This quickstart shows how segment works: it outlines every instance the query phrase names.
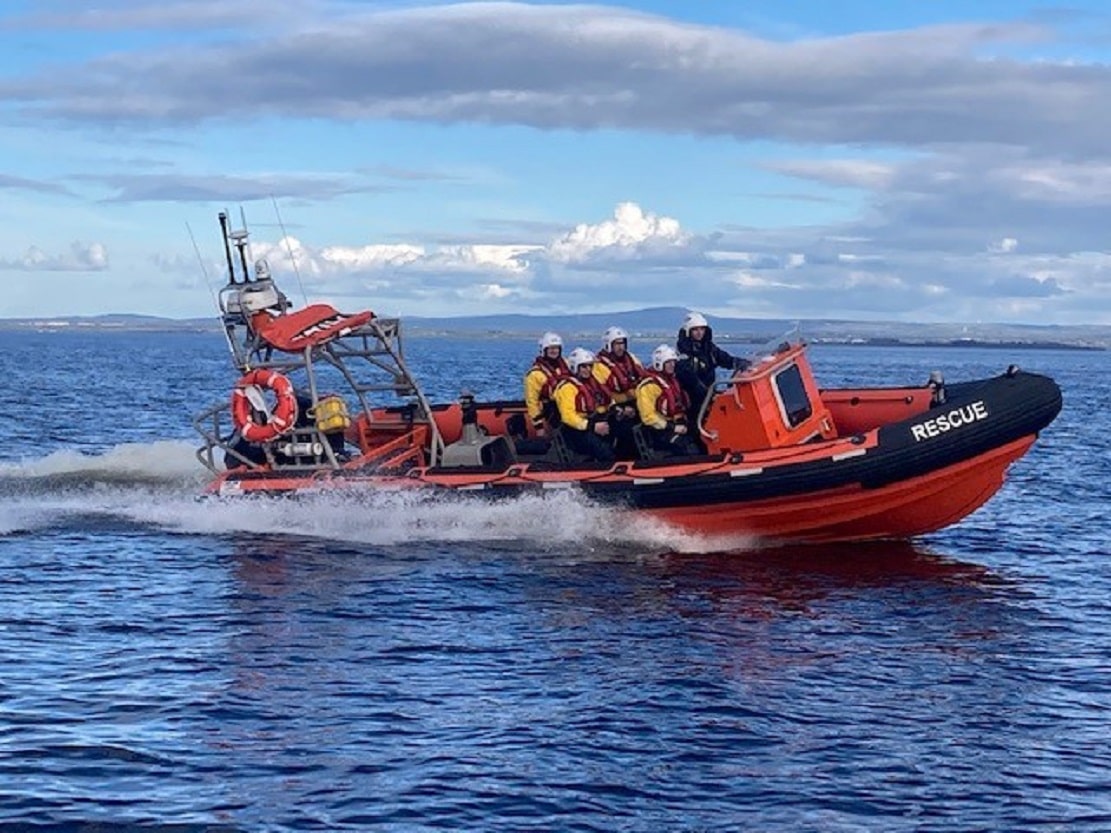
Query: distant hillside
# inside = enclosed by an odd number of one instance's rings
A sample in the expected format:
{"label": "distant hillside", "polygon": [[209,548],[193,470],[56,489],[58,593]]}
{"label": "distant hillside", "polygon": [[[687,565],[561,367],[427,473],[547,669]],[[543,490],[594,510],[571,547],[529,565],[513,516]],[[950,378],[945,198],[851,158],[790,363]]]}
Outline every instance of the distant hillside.
{"label": "distant hillside", "polygon": [[[867,322],[826,319],[769,319],[731,318],[707,315],[717,340],[760,343],[781,337],[797,327],[808,341],[854,344],[945,344],[1019,347],[1042,346],[1111,350],[1111,326],[1082,326],[940,323]],[[615,313],[590,313],[559,315],[530,315],[520,314],[455,317],[406,317],[404,321],[406,334],[475,337],[534,337],[546,330],[556,330],[567,340],[594,346],[607,326],[618,325],[628,330],[633,338],[672,340],[687,310],[676,307],[658,307]],[[176,319],[130,314],[0,319],[1,330],[164,331],[217,331],[221,328],[215,318]]]}
{"label": "distant hillside", "polygon": [[31,318],[14,318],[0,319],[0,330],[63,330],[68,329],[93,331],[97,330],[118,331],[219,331],[221,327],[215,317],[207,318],[177,319],[143,315],[122,313],[90,316],[47,316]]}
{"label": "distant hillside", "polygon": [[[903,344],[978,343],[1012,346],[1056,346],[1101,349],[1111,348],[1111,326],[1077,326],[939,323],[864,322],[829,319],[768,319],[734,318],[706,315],[717,339],[760,343],[777,338],[797,328],[811,342]],[[405,319],[406,333],[423,335],[534,336],[545,330],[555,330],[569,340],[580,339],[589,344],[596,342],[607,326],[616,325],[623,327],[635,338],[673,339],[686,313],[685,308],[657,307],[617,313],[592,313],[538,316],[517,314],[449,318],[409,317]]]}

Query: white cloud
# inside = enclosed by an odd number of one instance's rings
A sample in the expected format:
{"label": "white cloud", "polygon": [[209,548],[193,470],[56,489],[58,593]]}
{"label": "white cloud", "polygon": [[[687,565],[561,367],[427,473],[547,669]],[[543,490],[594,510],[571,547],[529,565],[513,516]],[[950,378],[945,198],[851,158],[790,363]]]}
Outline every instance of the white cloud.
{"label": "white cloud", "polygon": [[504,299],[514,294],[514,290],[495,283],[484,285],[482,288],[484,297],[494,299]]}
{"label": "white cloud", "polygon": [[570,232],[552,242],[547,248],[546,256],[552,262],[574,266],[603,262],[650,260],[688,253],[696,238],[682,230],[675,219],[647,213],[637,204],[625,201],[617,206],[612,219],[595,224],[579,224]]}
{"label": "white cloud", "polygon": [[74,241],[68,252],[50,255],[37,247],[30,247],[21,257],[12,259],[0,259],[0,269],[35,272],[65,272],[104,271],[109,268],[109,259],[106,245],[99,243],[84,244]]}
{"label": "white cloud", "polygon": [[394,285],[392,279],[408,274],[419,274],[424,278],[431,274],[483,276],[500,273],[504,279],[527,275],[529,267],[526,255],[540,247],[532,245],[459,245],[432,247],[406,243],[387,244],[375,243],[359,246],[330,245],[316,249],[293,237],[287,237],[275,243],[257,241],[252,244],[252,257],[266,259],[276,275],[289,274],[294,269],[304,278],[310,278],[333,291],[340,291],[346,283],[351,291],[357,288],[378,289]]}
{"label": "white cloud", "polygon": [[883,190],[891,184],[898,169],[894,164],[877,162],[865,159],[841,160],[801,160],[768,162],[763,165],[766,169],[784,174],[803,178],[834,186],[860,188],[870,190]]}
{"label": "white cloud", "polygon": [[[546,244],[477,242],[435,246],[401,242],[319,246],[291,237],[272,243],[254,242],[253,256],[266,256],[284,284],[290,279],[290,250],[310,296],[324,293],[376,307],[443,315],[512,311],[527,300],[530,310],[590,308],[626,309],[654,305],[685,305],[694,297],[706,310],[747,309],[754,314],[797,317],[886,318],[904,320],[989,320],[992,316],[1033,315],[1043,320],[1091,317],[1111,296],[1111,254],[1076,255],[1019,254],[1017,237],[999,236],[986,246],[951,252],[899,249],[849,223],[841,228],[774,230],[744,229],[716,235],[712,252],[705,243],[710,236],[688,232],[678,220],[629,202],[618,204],[611,218],[593,223],[578,223]],[[675,259],[660,253],[669,249],[682,254]]]}
{"label": "white cloud", "polygon": [[892,274],[864,272],[852,270],[845,275],[843,282],[845,287],[857,289],[862,288],[867,288],[881,291],[904,288],[906,285],[904,280],[897,275]]}
{"label": "white cloud", "polygon": [[374,244],[360,247],[331,246],[321,249],[315,256],[309,255],[318,272],[335,270],[368,271],[401,267],[420,262],[428,257],[424,247],[408,244]]}

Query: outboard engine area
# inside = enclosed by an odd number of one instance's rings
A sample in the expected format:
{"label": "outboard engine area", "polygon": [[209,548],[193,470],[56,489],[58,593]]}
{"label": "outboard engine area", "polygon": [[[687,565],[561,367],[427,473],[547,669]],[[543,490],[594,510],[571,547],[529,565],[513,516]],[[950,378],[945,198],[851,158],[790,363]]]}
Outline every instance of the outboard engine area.
{"label": "outboard engine area", "polygon": [[489,436],[478,421],[478,411],[473,393],[465,390],[461,395],[459,401],[462,423],[460,439],[444,446],[441,462],[441,467],[507,467],[515,461],[515,454],[506,436]]}

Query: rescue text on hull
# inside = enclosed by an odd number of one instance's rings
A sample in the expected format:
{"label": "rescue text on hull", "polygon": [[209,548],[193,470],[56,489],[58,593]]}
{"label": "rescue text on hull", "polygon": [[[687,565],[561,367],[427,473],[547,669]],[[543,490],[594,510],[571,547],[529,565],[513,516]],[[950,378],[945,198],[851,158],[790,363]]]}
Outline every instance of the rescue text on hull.
{"label": "rescue text on hull", "polygon": [[426,489],[497,499],[537,490],[578,489],[590,500],[649,515],[691,532],[817,542],[909,538],[953,525],[982,505],[1002,486],[1009,465],[1024,455],[1061,409],[1060,388],[1049,378],[1012,367],[993,377],[947,385],[936,376],[924,386],[820,390],[801,339],[788,339],[756,354],[750,367],[719,383],[698,416],[697,427],[705,455],[663,457],[635,430],[636,454],[608,465],[589,462],[571,452],[557,427],[546,447],[535,439],[521,401],[476,402],[469,394],[453,404],[430,404],[404,362],[400,322],[365,312],[347,315],[321,303],[293,311],[261,262],[249,271],[245,232],[230,231],[222,214],[229,281],[218,297],[234,365],[241,375],[228,402],[213,405],[193,420],[204,441],[197,455],[215,474],[208,491],[221,495],[312,493],[329,490]]}

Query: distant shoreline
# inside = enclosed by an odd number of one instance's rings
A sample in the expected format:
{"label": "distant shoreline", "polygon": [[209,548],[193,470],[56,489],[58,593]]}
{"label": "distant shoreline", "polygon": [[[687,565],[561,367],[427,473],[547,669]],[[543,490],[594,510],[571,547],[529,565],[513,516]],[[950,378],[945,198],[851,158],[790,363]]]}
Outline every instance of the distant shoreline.
{"label": "distant shoreline", "polygon": [[845,346],[896,347],[963,347],[1001,349],[1045,349],[1101,352],[1108,350],[1106,346],[1049,341],[991,341],[975,339],[963,339],[908,341],[896,339],[875,338],[866,340],[842,341],[827,339],[810,341],[814,344],[836,344]]}
{"label": "distant shoreline", "polygon": [[[855,347],[952,348],[956,347],[1021,350],[1041,349],[1073,351],[1107,352],[1108,345],[1054,340],[1030,340],[970,338],[917,337],[912,339],[884,336],[823,335],[808,337],[802,336],[811,345],[831,345]],[[221,334],[223,329],[215,322],[162,320],[150,321],[89,321],[0,319],[0,332],[17,333],[61,334],[72,333],[109,335],[124,333],[157,335],[174,333]],[[406,337],[482,340],[533,339],[534,332],[498,330],[476,332],[472,329],[451,330],[426,328],[417,325],[405,329]],[[749,338],[721,334],[714,339],[724,345],[763,345],[772,340],[765,335]],[[632,332],[634,341],[662,340],[670,343],[675,333]],[[596,333],[568,332],[570,340],[592,339]]]}

